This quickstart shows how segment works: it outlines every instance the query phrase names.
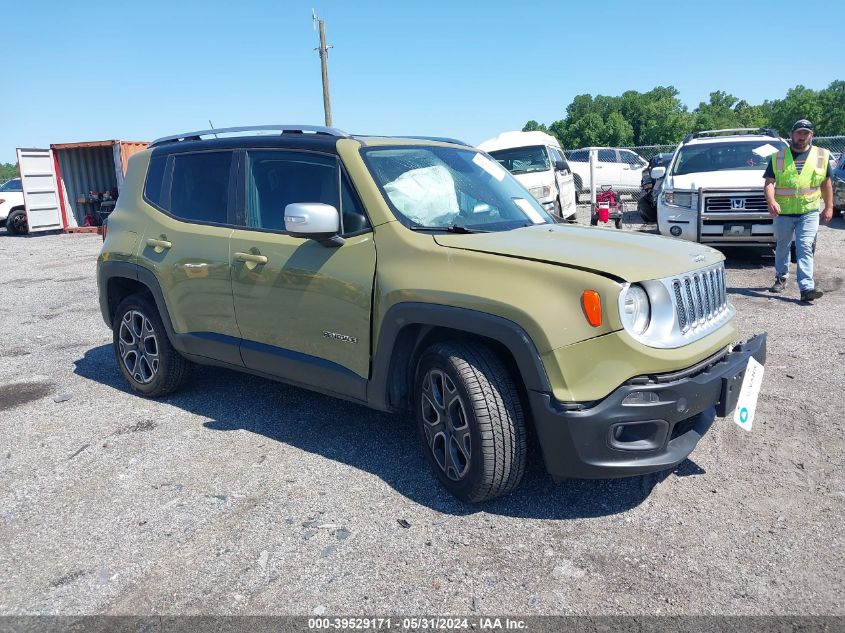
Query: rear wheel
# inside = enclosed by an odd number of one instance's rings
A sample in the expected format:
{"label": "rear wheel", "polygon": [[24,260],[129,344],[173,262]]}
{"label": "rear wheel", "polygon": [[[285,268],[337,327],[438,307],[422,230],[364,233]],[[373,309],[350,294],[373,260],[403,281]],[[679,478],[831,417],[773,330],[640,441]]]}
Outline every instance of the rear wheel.
{"label": "rear wheel", "polygon": [[415,399],[417,426],[427,459],[443,486],[459,499],[469,502],[479,502],[509,493],[518,486],[524,473],[526,458],[526,431],[523,413],[516,385],[498,356],[485,345],[444,342],[433,345],[424,352],[418,364],[415,379]]}
{"label": "rear wheel", "polygon": [[183,385],[189,374],[190,363],[172,347],[156,307],[148,297],[143,295],[130,295],[119,304],[113,319],[113,346],[120,371],[134,392],[147,397],[160,397],[176,391]]}
{"label": "rear wheel", "polygon": [[25,210],[21,209],[15,209],[10,212],[6,221],[6,227],[8,232],[13,235],[26,235],[29,231],[27,218]]}

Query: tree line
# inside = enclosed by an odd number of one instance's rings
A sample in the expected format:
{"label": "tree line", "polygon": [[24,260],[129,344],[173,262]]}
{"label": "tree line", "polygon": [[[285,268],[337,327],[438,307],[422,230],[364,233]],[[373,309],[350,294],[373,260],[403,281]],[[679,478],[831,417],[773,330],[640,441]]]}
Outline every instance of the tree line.
{"label": "tree line", "polygon": [[18,165],[9,163],[0,163],[0,183],[4,182],[10,179],[17,177],[19,173]]}
{"label": "tree line", "polygon": [[806,118],[814,123],[816,136],[845,135],[845,81],[838,80],[821,90],[813,90],[800,85],[789,90],[784,98],[753,105],[723,91],[711,92],[709,100],[691,111],[678,99],[679,91],[672,86],[659,86],[647,92],[627,91],[620,96],[610,96],[583,94],[576,96],[567,107],[565,117],[548,125],[529,120],[522,131],[543,131],[554,135],[565,149],[593,146],[609,146],[614,147],[678,144],[687,133],[703,130],[743,127],[764,127],[773,129],[785,137],[796,120]]}

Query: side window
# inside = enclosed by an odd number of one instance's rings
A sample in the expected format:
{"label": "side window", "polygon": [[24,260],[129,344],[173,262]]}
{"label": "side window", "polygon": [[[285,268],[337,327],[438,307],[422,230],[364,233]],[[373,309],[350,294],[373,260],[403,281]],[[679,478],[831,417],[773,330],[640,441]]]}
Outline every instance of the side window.
{"label": "side window", "polygon": [[285,231],[284,217],[286,205],[293,203],[321,203],[339,207],[338,182],[338,165],[334,158],[316,154],[276,151],[256,151],[248,153],[246,182],[247,227]]}
{"label": "side window", "polygon": [[145,198],[150,202],[161,208],[166,208],[164,200],[164,178],[168,156],[156,156],[151,159],[147,174],[144,191]]}
{"label": "side window", "polygon": [[604,163],[613,163],[617,162],[615,150],[609,149],[598,149],[598,161]]}
{"label": "side window", "polygon": [[570,160],[574,162],[588,162],[589,160],[588,151],[584,150],[578,150],[580,151],[575,151],[570,154]]}
{"label": "side window", "polygon": [[621,162],[628,165],[635,166],[641,166],[641,162],[636,154],[632,152],[628,151],[620,151]]}
{"label": "side window", "polygon": [[232,151],[179,154],[172,155],[172,174],[169,201],[165,198],[163,207],[176,217],[189,221],[224,224],[228,222],[227,210],[229,178],[232,156]]}
{"label": "side window", "polygon": [[550,146],[550,150],[552,157],[553,161],[557,162],[558,161],[562,161],[566,166],[564,170],[567,174],[570,170],[570,169],[566,160],[562,153],[556,148]]}
{"label": "side window", "polygon": [[13,179],[6,182],[1,188],[0,186],[0,191],[13,192],[22,192],[22,181],[19,179]]}

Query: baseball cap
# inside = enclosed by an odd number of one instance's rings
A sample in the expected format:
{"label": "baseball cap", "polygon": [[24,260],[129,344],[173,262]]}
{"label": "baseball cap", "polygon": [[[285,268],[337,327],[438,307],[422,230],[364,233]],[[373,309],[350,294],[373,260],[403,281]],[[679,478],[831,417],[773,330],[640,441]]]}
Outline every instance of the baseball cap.
{"label": "baseball cap", "polygon": [[813,124],[808,120],[804,119],[800,119],[794,124],[792,128],[792,132],[802,129],[808,130],[812,132],[814,129]]}

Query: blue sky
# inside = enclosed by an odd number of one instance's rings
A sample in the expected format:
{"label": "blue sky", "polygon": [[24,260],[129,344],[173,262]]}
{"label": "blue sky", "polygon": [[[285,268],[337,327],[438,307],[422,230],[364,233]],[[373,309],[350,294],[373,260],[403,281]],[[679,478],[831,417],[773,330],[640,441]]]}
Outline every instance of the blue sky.
{"label": "blue sky", "polygon": [[845,2],[722,1],[573,2],[536,0],[531,2],[380,2],[321,0],[159,1],[130,2],[9,0],[3,3],[2,19],[7,65],[0,104],[0,162],[15,162],[15,147],[43,147],[53,143],[109,139],[142,140],[207,127],[209,118],[216,127],[270,123],[323,123],[320,68],[311,16],[312,6],[326,22],[334,125],[349,132],[453,136],[475,143],[533,119],[546,123],[562,118],[574,95],[584,93],[617,95],[628,89],[646,91],[657,85],[674,85],[691,110],[718,88],[754,103],[783,96],[787,89],[800,83],[817,90],[845,76],[842,48]]}

